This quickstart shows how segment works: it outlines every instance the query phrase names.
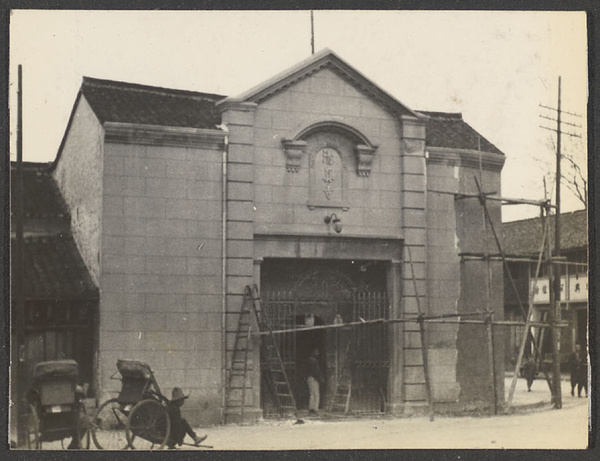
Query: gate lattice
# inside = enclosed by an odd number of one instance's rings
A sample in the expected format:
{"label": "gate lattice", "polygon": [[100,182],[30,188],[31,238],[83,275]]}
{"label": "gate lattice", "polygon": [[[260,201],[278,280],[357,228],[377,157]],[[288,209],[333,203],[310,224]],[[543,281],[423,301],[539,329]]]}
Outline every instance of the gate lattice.
{"label": "gate lattice", "polygon": [[[335,391],[335,383],[344,360],[348,342],[353,336],[355,341],[350,353],[350,365],[352,380],[352,395],[350,403],[350,412],[356,414],[385,412],[388,375],[390,365],[388,355],[388,332],[386,324],[363,324],[346,328],[323,329],[308,331],[296,330],[306,326],[307,315],[315,325],[330,325],[341,321],[345,323],[388,318],[388,304],[385,292],[355,292],[348,288],[348,284],[335,278],[336,274],[330,276],[331,283],[323,273],[314,273],[298,284],[295,291],[263,291],[263,306],[273,330],[289,330],[275,335],[299,408],[307,401],[307,395],[304,366],[313,344],[319,344],[325,352],[321,357],[327,383],[321,389],[321,407],[326,408]],[[272,403],[263,391],[263,407],[266,418],[275,415]]]}

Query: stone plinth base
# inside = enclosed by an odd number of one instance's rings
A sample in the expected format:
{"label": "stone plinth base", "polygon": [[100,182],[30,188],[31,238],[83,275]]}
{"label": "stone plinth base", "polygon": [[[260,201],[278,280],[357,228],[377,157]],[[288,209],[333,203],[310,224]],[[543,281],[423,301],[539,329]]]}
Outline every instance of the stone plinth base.
{"label": "stone plinth base", "polygon": [[243,414],[243,419],[241,419],[241,415],[239,410],[229,409],[225,410],[225,424],[254,424],[263,418],[263,413],[262,409],[258,408],[245,408]]}

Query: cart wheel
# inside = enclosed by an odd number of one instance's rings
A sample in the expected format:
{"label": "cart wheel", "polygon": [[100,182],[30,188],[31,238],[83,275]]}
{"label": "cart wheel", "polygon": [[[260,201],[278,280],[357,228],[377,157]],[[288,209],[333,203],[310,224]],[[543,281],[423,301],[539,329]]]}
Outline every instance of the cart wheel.
{"label": "cart wheel", "polygon": [[117,450],[122,450],[128,448],[128,443],[125,432],[129,411],[114,398],[107,401],[102,404],[95,413],[90,422],[89,427],[94,444],[98,449]]}
{"label": "cart wheel", "polygon": [[162,449],[167,442],[170,434],[170,419],[165,407],[155,400],[149,399],[140,402],[134,406],[127,420],[126,437],[130,447],[133,448],[149,450],[158,449]]}
{"label": "cart wheel", "polygon": [[40,420],[37,411],[36,407],[33,405],[29,405],[29,412],[27,416],[26,441],[27,449],[34,449],[38,450],[42,448],[40,429]]}

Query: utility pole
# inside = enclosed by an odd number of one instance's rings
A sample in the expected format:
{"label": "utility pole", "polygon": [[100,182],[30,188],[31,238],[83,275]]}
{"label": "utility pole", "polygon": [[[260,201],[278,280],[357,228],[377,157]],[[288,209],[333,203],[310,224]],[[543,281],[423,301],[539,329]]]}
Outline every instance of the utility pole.
{"label": "utility pole", "polygon": [[23,137],[22,120],[22,66],[18,65],[18,74],[17,115],[17,138],[16,142],[17,154],[16,183],[15,194],[16,198],[15,209],[15,247],[11,255],[14,259],[15,279],[11,317],[12,319],[15,337],[12,343],[13,349],[12,359],[16,370],[16,379],[11,386],[11,394],[14,399],[15,409],[14,413],[16,421],[17,433],[17,445],[22,448],[25,444],[25,431],[23,418],[26,412],[26,405],[24,400],[25,368],[23,361],[25,339],[24,296],[23,239],[23,148],[22,141]]}
{"label": "utility pole", "polygon": [[[551,318],[552,328],[552,342],[554,385],[554,407],[558,409],[562,408],[561,376],[560,363],[560,331],[556,324],[561,319],[561,274],[560,265],[553,263],[554,283],[554,305],[549,306],[553,314]],[[559,75],[558,80],[557,121],[557,142],[556,165],[556,185],[555,243],[554,258],[560,258],[560,244],[561,190],[560,184],[561,178],[561,78]]]}
{"label": "utility pole", "polygon": [[555,231],[554,254],[548,260],[550,264],[549,271],[551,287],[549,309],[551,325],[552,339],[553,373],[553,401],[554,407],[558,409],[562,408],[562,396],[560,374],[560,330],[557,326],[557,322],[561,321],[561,276],[560,265],[552,262],[552,259],[560,257],[561,249],[560,241],[561,231],[560,225],[561,217],[561,138],[562,134],[574,137],[582,137],[574,133],[563,132],[560,125],[564,124],[579,127],[580,125],[562,121],[562,113],[577,116],[579,115],[563,111],[561,105],[561,78],[559,75],[558,80],[558,90],[557,109],[541,105],[539,106],[552,110],[556,112],[556,119],[549,117],[540,115],[540,117],[553,121],[556,121],[557,125],[556,129],[541,126],[542,128],[556,132],[557,138],[556,147],[556,194]]}
{"label": "utility pole", "polygon": [[313,54],[315,53],[314,34],[314,15],[313,10],[310,11],[311,25],[311,54]]}

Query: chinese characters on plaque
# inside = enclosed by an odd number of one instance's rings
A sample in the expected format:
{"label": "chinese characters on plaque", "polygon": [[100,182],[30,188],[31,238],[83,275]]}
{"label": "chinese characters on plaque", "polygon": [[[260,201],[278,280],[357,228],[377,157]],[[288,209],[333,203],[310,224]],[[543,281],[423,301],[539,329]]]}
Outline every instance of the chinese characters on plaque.
{"label": "chinese characters on plaque", "polygon": [[327,201],[337,201],[341,200],[341,161],[339,153],[334,148],[326,147],[317,152],[315,160],[315,173],[317,181],[315,181],[314,186],[320,188],[324,196]]}

